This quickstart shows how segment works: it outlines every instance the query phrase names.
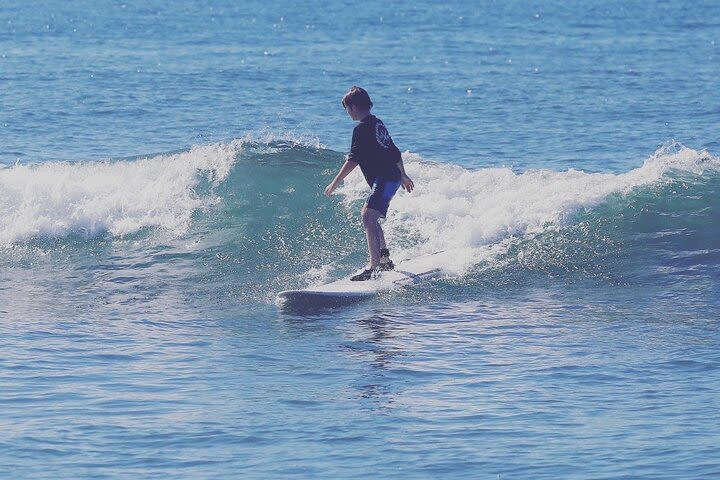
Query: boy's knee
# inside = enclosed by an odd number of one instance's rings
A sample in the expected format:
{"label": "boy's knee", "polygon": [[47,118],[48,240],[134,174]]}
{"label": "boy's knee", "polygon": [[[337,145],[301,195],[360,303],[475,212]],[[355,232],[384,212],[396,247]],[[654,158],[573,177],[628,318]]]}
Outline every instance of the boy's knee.
{"label": "boy's knee", "polygon": [[370,223],[370,216],[365,206],[361,211],[361,219],[364,227],[367,228]]}
{"label": "boy's knee", "polygon": [[365,228],[371,227],[377,222],[378,218],[377,214],[371,209],[366,206],[361,209],[361,217]]}

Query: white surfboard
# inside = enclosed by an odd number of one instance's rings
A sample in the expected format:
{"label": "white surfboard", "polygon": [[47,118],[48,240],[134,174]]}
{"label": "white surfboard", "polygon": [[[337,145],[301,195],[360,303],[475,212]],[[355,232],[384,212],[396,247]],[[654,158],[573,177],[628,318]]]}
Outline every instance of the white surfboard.
{"label": "white surfboard", "polygon": [[381,272],[377,278],[365,281],[352,281],[347,277],[327,284],[295,290],[289,290],[278,292],[277,299],[281,304],[290,303],[316,303],[321,304],[348,303],[377,295],[390,290],[407,285],[414,284],[442,276],[442,270],[436,266],[438,263],[436,254],[432,254],[402,261],[396,265],[394,270]]}

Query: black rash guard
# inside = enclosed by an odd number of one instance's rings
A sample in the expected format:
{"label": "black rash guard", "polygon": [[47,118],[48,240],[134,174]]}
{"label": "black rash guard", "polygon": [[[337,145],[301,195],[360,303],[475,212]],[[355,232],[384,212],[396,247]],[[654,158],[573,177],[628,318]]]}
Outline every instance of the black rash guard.
{"label": "black rash guard", "polygon": [[372,187],[377,180],[401,181],[401,173],[398,164],[401,160],[401,153],[394,143],[383,122],[375,116],[370,114],[363,118],[353,130],[352,145],[348,160],[358,163],[367,182]]}

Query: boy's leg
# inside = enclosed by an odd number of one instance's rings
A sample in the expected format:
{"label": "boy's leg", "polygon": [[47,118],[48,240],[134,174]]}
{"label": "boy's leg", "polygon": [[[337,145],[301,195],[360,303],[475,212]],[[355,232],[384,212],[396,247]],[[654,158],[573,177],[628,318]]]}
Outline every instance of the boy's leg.
{"label": "boy's leg", "polygon": [[379,223],[379,219],[385,217],[390,202],[400,185],[400,181],[382,180],[374,182],[371,194],[361,212],[362,219],[367,241],[370,259],[370,269],[350,278],[355,281],[371,279],[371,273],[378,268],[383,271],[395,269],[386,247],[384,233]]}
{"label": "boy's leg", "polygon": [[384,235],[384,230],[383,232],[382,226],[379,222],[379,218],[377,222],[377,224],[379,241],[380,251],[379,249],[380,255],[381,258],[382,254],[382,250],[386,249],[387,248]]}
{"label": "boy's leg", "polygon": [[383,227],[378,223],[380,241],[379,262],[380,271],[394,270],[394,264],[390,258],[390,254],[385,241]]}
{"label": "boy's leg", "polygon": [[382,217],[382,213],[374,209],[370,208],[369,209],[366,204],[363,208],[361,213],[367,241],[368,245],[370,260],[370,268],[373,269],[379,265],[380,261],[380,253],[381,249],[386,248],[384,238],[384,234],[378,220]]}

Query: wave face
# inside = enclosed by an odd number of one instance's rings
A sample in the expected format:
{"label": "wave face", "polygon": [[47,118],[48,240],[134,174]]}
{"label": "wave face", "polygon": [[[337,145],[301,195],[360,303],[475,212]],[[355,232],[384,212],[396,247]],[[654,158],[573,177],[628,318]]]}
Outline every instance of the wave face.
{"label": "wave face", "polygon": [[[388,222],[389,237],[403,245],[403,254],[410,256],[437,251],[446,251],[438,259],[440,267],[459,275],[480,269],[502,270],[556,270],[562,272],[591,269],[607,262],[626,264],[641,249],[646,257],[661,247],[669,260],[679,257],[718,264],[720,216],[717,209],[720,178],[718,158],[673,143],[663,147],[636,169],[620,174],[569,171],[532,170],[518,173],[508,168],[469,170],[457,166],[427,163],[411,153],[405,156],[409,173],[420,186],[412,195],[401,195],[392,203],[395,209]],[[362,198],[365,192],[361,180],[357,178],[342,190],[349,200]]]}
{"label": "wave face", "polygon": [[[79,252],[99,243],[152,250],[151,263],[156,265],[168,259],[157,253],[164,248],[176,248],[193,274],[185,279],[194,283],[232,284],[235,291],[241,284],[243,297],[268,297],[264,292],[326,280],[363,264],[367,252],[358,214],[368,190],[359,172],[353,173],[330,200],[321,194],[343,160],[342,154],[316,146],[276,139],[268,141],[241,140],[195,147],[188,151],[121,161],[19,165],[0,169],[0,243],[6,252],[22,246],[41,246],[44,253],[71,244]],[[412,153],[403,154],[408,172],[418,186],[411,195],[401,191],[392,203],[385,229],[395,259],[437,252],[437,264],[452,277],[471,281],[514,281],[531,271],[546,274],[577,274],[620,282],[649,275],[661,278],[685,275],[715,275],[720,262],[720,173],[719,158],[675,144],[667,144],[634,170],[619,174],[540,170],[517,172],[507,167],[471,170],[458,166],[429,162]]]}
{"label": "wave face", "polygon": [[213,197],[197,195],[196,190],[204,179],[216,185],[227,177],[234,161],[238,146],[237,141],[229,144],[196,147],[187,152],[128,161],[78,163],[46,163],[32,166],[18,165],[0,170],[0,246],[37,238],[53,238],[74,235],[93,237],[107,233],[114,237],[134,233],[144,228],[161,228],[177,233],[187,231],[192,213],[213,203]]}

